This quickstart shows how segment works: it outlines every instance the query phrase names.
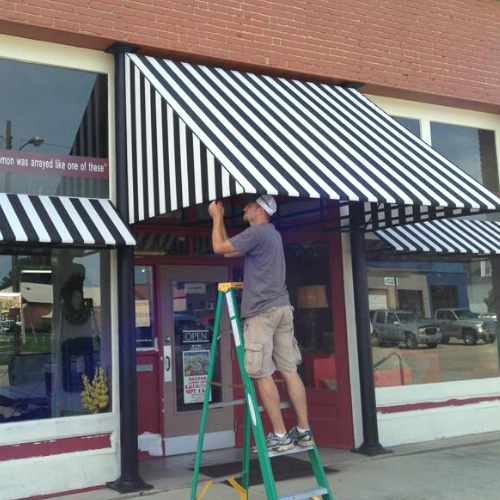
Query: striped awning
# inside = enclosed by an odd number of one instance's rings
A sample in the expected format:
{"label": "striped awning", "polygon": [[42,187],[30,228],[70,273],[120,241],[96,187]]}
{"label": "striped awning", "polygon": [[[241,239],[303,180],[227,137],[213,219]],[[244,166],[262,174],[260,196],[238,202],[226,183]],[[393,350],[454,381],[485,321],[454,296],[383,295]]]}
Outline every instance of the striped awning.
{"label": "striped awning", "polygon": [[39,244],[111,247],[122,245],[135,245],[135,239],[109,200],[65,197],[9,194],[0,193],[0,243]]}
{"label": "striped awning", "polygon": [[133,223],[181,208],[241,193],[253,193],[336,200],[343,225],[349,226],[348,202],[363,202],[365,215],[362,227],[367,230],[436,218],[500,210],[500,199],[398,123],[355,89],[227,70],[128,54],[126,61],[126,104],[129,207],[129,222]]}
{"label": "striped awning", "polygon": [[473,255],[491,255],[500,254],[500,222],[479,220],[442,219],[383,229],[374,232],[378,237],[387,243],[398,253],[427,253]]}

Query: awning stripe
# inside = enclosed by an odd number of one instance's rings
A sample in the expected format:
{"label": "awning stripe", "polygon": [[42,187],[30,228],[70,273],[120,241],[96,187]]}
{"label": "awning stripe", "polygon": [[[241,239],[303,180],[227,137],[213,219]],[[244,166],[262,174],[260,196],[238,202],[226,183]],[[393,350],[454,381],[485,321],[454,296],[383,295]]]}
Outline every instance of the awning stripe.
{"label": "awning stripe", "polygon": [[[163,79],[165,74],[159,66],[156,60],[149,61],[150,65],[148,69],[142,60],[134,59],[134,63],[144,73],[148,75],[148,80],[154,85],[156,89],[178,114],[183,111],[183,107],[178,103],[174,96],[173,91],[180,91],[179,100],[190,105],[189,111],[193,113],[193,117],[188,113],[184,113],[183,119],[191,130],[197,135],[204,144],[211,144],[210,150],[217,155],[229,171],[237,180],[241,184],[245,187],[245,192],[251,192],[252,189],[256,189],[252,183],[248,180],[249,176],[245,175],[236,168],[233,163],[235,159],[249,166],[244,155],[238,153],[236,158],[227,155],[228,151],[224,149],[223,137],[217,137],[209,139],[210,128],[208,116],[203,113],[203,112],[189,96],[183,93],[181,88],[178,88],[176,82],[172,80],[173,88],[168,90],[160,83]],[[263,177],[257,171],[259,178]],[[272,189],[271,185],[268,189]]]}
{"label": "awning stripe", "polygon": [[[500,209],[500,199],[405,129],[356,90],[176,62],[129,54],[126,68],[128,137],[136,146],[129,148],[128,168],[136,171],[128,176],[134,180],[129,212],[131,223],[183,207],[239,193],[254,193],[332,199],[341,203],[364,202],[367,230],[432,219]],[[141,182],[142,171],[149,172],[149,178]],[[143,148],[144,129],[149,139]],[[349,227],[349,215],[341,224]],[[142,110],[149,103],[151,110]],[[341,210],[348,214],[348,207]]]}
{"label": "awning stripe", "polygon": [[41,243],[48,243],[52,241],[52,240],[47,230],[41,220],[35,208],[30,199],[27,195],[19,195],[18,199],[20,203],[27,215],[29,220],[32,224],[36,232],[36,236]]}
{"label": "awning stripe", "polygon": [[[308,174],[308,178],[302,177],[295,178],[295,181],[312,193],[319,197],[319,191],[330,192],[330,196],[337,197],[329,184],[325,182],[312,167],[306,163],[307,155],[300,143],[294,143],[290,139],[290,134],[286,129],[282,129],[283,135],[283,139],[275,132],[280,126],[273,116],[266,111],[250,94],[242,95],[238,95],[238,89],[234,87],[234,83],[228,76],[227,72],[219,71],[216,76],[221,78],[215,81],[216,75],[215,73],[206,72],[206,76],[220,87],[228,100],[228,104],[234,103],[246,112],[247,118],[251,120],[255,127],[259,127],[260,135],[260,140],[264,137],[268,137],[277,145],[276,155],[279,155],[283,163],[296,162]],[[248,128],[248,123],[243,122],[242,126]],[[259,125],[257,125],[258,120],[261,120]],[[241,125],[241,117],[239,119]]]}
{"label": "awning stripe", "polygon": [[[198,100],[200,106],[204,105],[207,115],[211,116],[211,120],[216,120],[225,132],[225,137],[229,136],[234,137],[246,154],[246,162],[250,158],[252,162],[249,166],[252,170],[256,179],[261,173],[255,166],[260,165],[262,169],[269,177],[273,186],[277,183],[284,190],[283,194],[290,196],[298,196],[301,191],[299,180],[295,181],[283,170],[283,158],[276,153],[281,162],[273,162],[266,147],[262,149],[262,144],[252,135],[253,129],[247,126],[247,121],[241,119],[240,113],[234,113],[234,107],[227,103],[226,98],[216,86],[209,86],[207,81],[202,79],[197,71],[191,66],[172,64],[169,68],[177,78],[182,78],[186,87],[186,91],[191,93],[194,99]],[[189,73],[193,79],[186,78]],[[233,154],[237,152],[233,150]]]}
{"label": "awning stripe", "polygon": [[[358,129],[362,129],[370,138],[373,147],[382,148],[387,156],[391,165],[396,171],[397,181],[401,183],[404,189],[418,189],[412,193],[423,192],[425,196],[430,196],[430,202],[425,204],[444,206],[451,204],[462,203],[462,201],[449,196],[447,192],[436,193],[434,187],[442,186],[442,181],[435,177],[432,167],[407,147],[406,138],[394,138],[393,132],[387,127],[383,121],[378,121],[378,116],[374,115],[371,120],[364,107],[360,106],[355,100],[351,100],[351,92],[343,89],[329,89],[330,94],[337,96],[344,108],[355,118]],[[385,127],[383,133],[381,135],[381,127]],[[429,178],[433,178],[434,182],[429,182]]]}
{"label": "awning stripe", "polygon": [[495,221],[450,219],[440,219],[430,221],[378,230],[374,233],[380,238],[388,243],[397,252],[410,252],[439,253],[469,255],[492,255],[500,253],[500,222]]}
{"label": "awning stripe", "polygon": [[50,196],[21,195],[0,193],[0,243],[11,242],[37,244],[66,245],[112,247],[119,245],[135,245],[135,239],[109,200]]}
{"label": "awning stripe", "polygon": [[[435,166],[446,179],[446,182],[452,182],[452,187],[457,181],[460,187],[467,190],[464,194],[465,200],[475,193],[480,193],[484,196],[484,200],[481,196],[482,203],[488,204],[488,209],[492,209],[498,202],[498,197],[492,193],[481,184],[429,146],[428,144],[420,140],[398,122],[394,120],[388,115],[365,97],[359,93],[342,89],[335,89],[339,91],[349,92],[349,97],[352,101],[357,100],[359,108],[364,114],[369,107],[372,112],[369,116],[387,131],[392,142],[409,147],[415,153],[424,161],[421,164],[426,170],[428,174],[432,175],[433,171],[431,166]],[[474,188],[469,192],[471,187]],[[475,208],[483,208],[479,206]]]}
{"label": "awning stripe", "polygon": [[[380,130],[375,129],[371,123],[346,99],[342,97],[340,92],[335,89],[328,89],[327,102],[337,111],[335,118],[348,128],[348,132],[354,139],[356,146],[366,153],[366,165],[371,165],[370,172],[373,176],[379,177],[382,181],[391,183],[392,187],[399,195],[399,199],[405,204],[410,204],[419,199],[420,188],[424,190],[425,194],[433,194],[426,192],[427,188],[425,181],[420,171],[413,169],[413,158],[400,148],[398,144],[387,144],[386,137],[380,136]],[[443,204],[447,202],[438,196],[434,196],[434,202]],[[409,168],[401,169],[401,163],[409,161]],[[431,204],[431,200],[426,197],[422,200],[427,204]],[[380,157],[385,161],[378,161]]]}
{"label": "awning stripe", "polygon": [[[359,183],[364,184],[363,195],[359,198],[374,202],[378,199],[373,189],[374,185],[366,174],[367,167],[376,176],[380,177],[384,174],[376,165],[372,165],[363,156],[358,144],[349,143],[349,138],[339,128],[338,115],[332,119],[316,104],[307,99],[309,94],[307,86],[299,90],[292,83],[285,80],[276,82],[269,78],[270,84],[274,86],[284,99],[283,104],[288,103],[296,109],[298,116],[303,115],[308,119],[304,124],[314,133],[313,140],[320,140],[325,149],[330,149],[331,160],[353,189],[359,189]],[[385,176],[385,186],[380,188],[379,194],[383,196],[387,202],[405,201],[412,204],[410,199],[403,200],[396,195],[397,187],[391,183],[389,179]],[[353,183],[353,175],[357,180]],[[345,167],[339,161],[343,160]],[[320,99],[325,99],[323,94]],[[353,174],[348,174],[350,169]],[[288,96],[287,92],[292,94]]]}

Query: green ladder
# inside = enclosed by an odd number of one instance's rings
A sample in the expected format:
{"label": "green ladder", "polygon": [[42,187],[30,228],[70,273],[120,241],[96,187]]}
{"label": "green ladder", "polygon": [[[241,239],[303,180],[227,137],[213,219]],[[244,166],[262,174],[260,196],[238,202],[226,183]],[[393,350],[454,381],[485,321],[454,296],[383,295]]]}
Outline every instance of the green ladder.
{"label": "green ladder", "polygon": [[[329,485],[324,472],[319,453],[315,444],[307,448],[296,446],[292,449],[282,452],[268,452],[260,412],[264,409],[258,405],[255,390],[252,382],[245,369],[243,338],[240,319],[238,314],[235,290],[243,288],[243,284],[230,282],[218,284],[218,297],[207,377],[207,382],[201,419],[191,492],[190,500],[200,500],[212,484],[227,481],[233,486],[238,493],[241,500],[247,500],[249,484],[250,440],[250,426],[252,430],[266,494],[267,500],[333,500]],[[208,481],[198,494],[198,482],[208,413],[209,409],[240,405],[245,405],[244,429],[242,472],[234,475],[215,478]],[[210,404],[210,385],[219,385],[212,380],[218,341],[220,337],[219,332],[220,319],[224,297],[226,298],[231,325],[244,391],[244,399],[223,402]],[[278,496],[270,459],[275,456],[281,456],[300,452],[307,452],[317,484],[314,488],[282,496]],[[282,407],[289,407],[290,403],[282,403]],[[236,482],[236,478],[241,478],[241,483]]]}

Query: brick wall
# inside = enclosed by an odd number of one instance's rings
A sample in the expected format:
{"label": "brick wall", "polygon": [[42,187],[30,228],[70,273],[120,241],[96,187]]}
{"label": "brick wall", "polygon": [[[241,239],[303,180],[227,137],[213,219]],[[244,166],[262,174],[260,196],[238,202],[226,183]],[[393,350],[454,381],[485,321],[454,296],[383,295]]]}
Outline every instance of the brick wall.
{"label": "brick wall", "polygon": [[124,41],[139,45],[144,53],[228,65],[234,67],[283,72],[330,80],[353,80],[368,83],[367,88],[377,92],[395,95],[398,90],[416,96],[434,95],[434,101],[445,98],[488,104],[500,110],[500,0],[172,0],[0,0],[0,32],[95,48],[104,49],[113,41]]}

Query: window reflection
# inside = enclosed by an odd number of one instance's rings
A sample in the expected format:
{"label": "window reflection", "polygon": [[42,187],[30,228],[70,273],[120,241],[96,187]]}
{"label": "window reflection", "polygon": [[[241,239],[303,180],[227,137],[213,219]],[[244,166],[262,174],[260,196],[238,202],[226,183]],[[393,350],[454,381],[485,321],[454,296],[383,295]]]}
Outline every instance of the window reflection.
{"label": "window reflection", "polygon": [[495,192],[499,192],[498,169],[494,131],[441,123],[431,122],[432,147],[438,151],[486,187]]}
{"label": "window reflection", "polygon": [[[108,198],[109,190],[107,87],[107,76],[89,72],[9,60],[0,58],[1,93],[0,98],[0,116],[5,121],[0,123],[0,185],[5,192],[28,194]],[[41,141],[30,142],[33,137],[39,137]]]}
{"label": "window reflection", "polygon": [[492,277],[490,261],[472,261],[466,263],[434,262],[403,263],[399,262],[370,262],[368,269],[369,295],[375,382],[378,387],[442,382],[477,379],[500,376],[499,357],[496,341],[498,332],[496,309],[496,294]]}
{"label": "window reflection", "polygon": [[[217,283],[197,282],[176,282],[172,283],[174,334],[176,398],[176,411],[180,412],[197,410],[201,409],[205,394],[210,354],[215,318],[215,311],[218,294]],[[220,342],[217,346],[217,354],[215,358],[213,377],[214,384],[210,388],[210,402],[218,402],[222,401],[221,378]]]}
{"label": "window reflection", "polygon": [[393,118],[410,132],[414,134],[416,136],[420,138],[421,134],[420,127],[420,120],[411,118],[399,117],[394,116]]}
{"label": "window reflection", "polygon": [[[0,255],[0,424],[15,421],[88,414],[109,411],[111,407],[110,381],[111,371],[109,276],[108,252],[87,253],[83,251],[55,250],[49,255]],[[86,380],[92,387],[86,391]]]}
{"label": "window reflection", "polygon": [[135,266],[135,306],[136,348],[148,348],[155,347],[155,327],[154,323],[155,319],[154,310],[153,291],[153,270],[152,266]]}

